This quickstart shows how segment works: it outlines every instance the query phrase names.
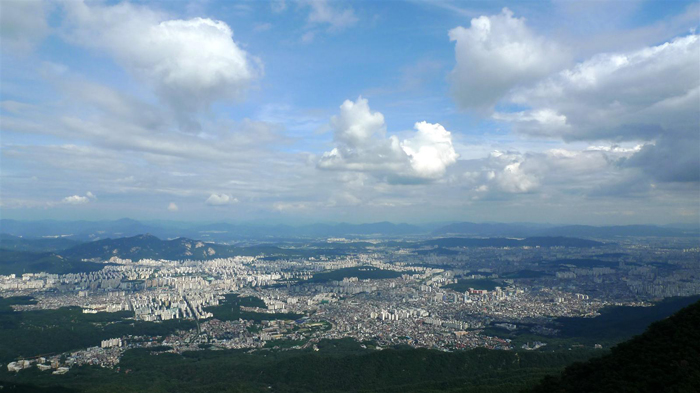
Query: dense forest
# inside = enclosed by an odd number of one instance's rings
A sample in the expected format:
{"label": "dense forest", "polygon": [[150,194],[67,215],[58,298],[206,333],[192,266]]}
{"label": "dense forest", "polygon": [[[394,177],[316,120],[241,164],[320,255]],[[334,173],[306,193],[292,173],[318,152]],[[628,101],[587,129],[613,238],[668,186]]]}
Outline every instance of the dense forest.
{"label": "dense forest", "polygon": [[350,339],[321,341],[317,346],[318,351],[311,350],[279,351],[267,350],[250,353],[240,350],[186,352],[182,356],[165,353],[155,356],[146,350],[129,350],[121,361],[119,372],[95,367],[81,367],[61,376],[55,376],[32,369],[22,371],[14,377],[0,370],[0,379],[14,378],[12,383],[24,383],[42,386],[59,385],[82,392],[333,392],[459,392],[510,393],[524,386],[532,385],[544,376],[560,370],[565,364],[589,358],[592,351],[580,351],[553,353],[496,351],[481,349],[449,353],[422,349],[387,349],[380,351],[373,349],[370,343],[358,343]]}
{"label": "dense forest", "polygon": [[180,329],[184,330],[196,327],[196,322],[187,320],[174,320],[157,323],[126,319],[134,315],[127,311],[108,313],[85,314],[80,307],[66,307],[54,310],[39,310],[19,312],[13,311],[10,304],[31,304],[35,302],[29,297],[0,298],[0,363],[10,362],[19,356],[31,357],[52,354],[99,345],[101,340],[128,335],[139,336],[163,336]]}
{"label": "dense forest", "polygon": [[574,364],[566,368],[561,375],[546,377],[540,384],[526,392],[531,393],[692,393],[700,391],[700,302],[695,302],[669,318],[654,323],[642,334],[613,348],[608,355],[581,363]]}

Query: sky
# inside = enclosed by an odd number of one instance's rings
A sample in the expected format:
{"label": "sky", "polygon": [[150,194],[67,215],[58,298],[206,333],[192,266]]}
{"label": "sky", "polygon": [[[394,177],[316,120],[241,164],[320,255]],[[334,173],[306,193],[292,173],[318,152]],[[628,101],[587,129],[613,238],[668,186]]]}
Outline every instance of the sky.
{"label": "sky", "polygon": [[700,212],[700,4],[693,1],[323,1],[61,1],[3,0],[0,4],[0,214],[1,218],[95,220],[123,218],[172,220],[286,223],[391,221],[413,223],[456,221],[608,225],[698,223]]}

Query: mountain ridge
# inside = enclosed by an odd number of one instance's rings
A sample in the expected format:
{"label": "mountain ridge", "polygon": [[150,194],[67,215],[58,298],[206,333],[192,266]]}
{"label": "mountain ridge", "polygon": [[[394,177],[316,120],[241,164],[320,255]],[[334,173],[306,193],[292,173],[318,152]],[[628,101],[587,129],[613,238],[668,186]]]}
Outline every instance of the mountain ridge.
{"label": "mountain ridge", "polygon": [[489,223],[455,222],[444,225],[431,224],[417,225],[384,221],[364,224],[336,223],[332,224],[320,223],[295,226],[283,224],[259,224],[216,222],[212,223],[189,223],[144,222],[126,218],[112,221],[57,221],[53,220],[23,221],[8,219],[0,219],[0,233],[26,238],[59,237],[79,241],[87,241],[134,236],[145,233],[150,233],[162,238],[194,238],[215,242],[226,242],[249,239],[268,240],[290,238],[353,237],[456,236],[489,237],[516,237],[561,236],[600,239],[615,237],[642,236],[671,237],[700,237],[700,225],[687,224],[659,225],[629,225],[607,226],[537,224],[531,223]]}

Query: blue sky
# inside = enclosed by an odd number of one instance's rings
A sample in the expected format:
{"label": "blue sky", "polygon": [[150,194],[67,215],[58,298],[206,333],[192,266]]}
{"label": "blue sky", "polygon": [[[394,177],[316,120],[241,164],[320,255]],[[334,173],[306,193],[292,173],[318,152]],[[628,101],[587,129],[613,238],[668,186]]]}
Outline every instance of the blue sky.
{"label": "blue sky", "polygon": [[296,222],[335,221],[365,222],[385,220],[417,223],[446,220],[607,224],[697,222],[700,214],[700,44],[695,30],[700,22],[700,8],[695,1],[539,1],[535,2],[447,1],[298,1],[52,2],[8,0],[0,3],[0,135],[0,212],[3,218],[110,219],[125,217],[148,219]]}

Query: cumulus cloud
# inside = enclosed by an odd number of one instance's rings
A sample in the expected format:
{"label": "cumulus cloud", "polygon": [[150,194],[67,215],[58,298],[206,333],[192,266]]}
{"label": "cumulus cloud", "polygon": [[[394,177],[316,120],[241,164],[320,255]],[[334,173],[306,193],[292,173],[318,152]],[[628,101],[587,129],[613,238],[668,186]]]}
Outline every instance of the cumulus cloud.
{"label": "cumulus cloud", "polygon": [[449,31],[450,40],[455,41],[456,65],[450,76],[453,94],[459,106],[465,109],[489,110],[510,90],[519,85],[535,81],[560,68],[567,60],[568,56],[565,51],[555,43],[537,35],[528,28],[523,18],[515,18],[512,11],[504,7],[500,15],[482,16],[472,19],[470,28],[458,27]]}
{"label": "cumulus cloud", "polygon": [[654,143],[647,144],[640,149],[638,153],[632,156],[623,163],[626,167],[639,168],[650,175],[654,180],[662,182],[700,182],[700,140],[696,137],[674,138],[662,137]]}
{"label": "cumulus cloud", "polygon": [[66,19],[63,26],[66,37],[74,42],[106,52],[129,71],[149,84],[158,96],[178,113],[190,114],[206,108],[214,101],[240,99],[253,81],[262,75],[262,65],[257,59],[249,54],[233,41],[233,31],[225,22],[204,18],[195,18],[187,20],[171,19],[166,15],[148,8],[125,3],[110,6],[95,4],[88,5],[78,1],[65,3]]}
{"label": "cumulus cloud", "polygon": [[496,192],[515,193],[525,193],[532,192],[540,186],[540,177],[538,171],[533,170],[530,166],[526,156],[516,152],[508,152],[494,151],[486,158],[481,161],[479,171],[469,172],[464,175],[472,184],[473,189],[479,193],[492,193]]}
{"label": "cumulus cloud", "polygon": [[219,206],[237,203],[238,199],[231,196],[227,194],[211,194],[205,202],[207,205],[214,206]]}
{"label": "cumulus cloud", "polygon": [[170,202],[167,208],[168,211],[173,212],[177,212],[179,209],[178,205],[173,202]]}
{"label": "cumulus cloud", "polygon": [[664,182],[700,182],[700,111],[697,106],[700,101],[700,74],[698,70],[698,59],[700,55],[700,37],[693,33],[662,44],[629,52],[600,54],[545,79],[533,86],[515,89],[510,96],[511,102],[531,109],[514,113],[494,113],[495,119],[511,123],[516,132],[533,136],[543,136],[571,141],[579,140],[594,141],[650,141],[626,161],[625,166],[642,169],[652,180]]}
{"label": "cumulus cloud", "polygon": [[396,136],[385,137],[386,129],[383,115],[378,112],[372,112],[366,99],[360,97],[354,102],[347,100],[340,106],[340,115],[332,117],[331,122],[337,147],[323,155],[317,164],[319,168],[332,170],[370,172],[391,182],[409,182],[434,180],[443,176],[447,168],[457,161],[458,155],[453,148],[451,133],[439,124],[420,122],[415,124],[415,132],[412,137],[402,141]]}
{"label": "cumulus cloud", "polygon": [[0,40],[2,48],[7,49],[13,52],[26,53],[32,50],[49,32],[49,27],[47,22],[46,13],[47,2],[37,0],[26,0],[24,1],[3,1],[0,5]]}
{"label": "cumulus cloud", "polygon": [[74,195],[63,198],[61,202],[65,204],[77,205],[86,204],[90,202],[92,200],[96,199],[96,197],[92,192],[88,191],[85,195],[86,196]]}
{"label": "cumulus cloud", "polygon": [[662,134],[673,133],[697,133],[700,116],[697,105],[700,100],[700,75],[697,64],[700,53],[700,41],[697,35],[688,35],[660,45],[626,53],[600,54],[546,79],[531,87],[515,89],[510,98],[513,103],[533,108],[523,112],[494,114],[497,119],[512,122],[516,131],[532,135],[543,135],[559,137],[568,140],[632,140],[639,139],[650,140]]}
{"label": "cumulus cloud", "polygon": [[383,136],[386,131],[384,116],[378,112],[371,112],[368,104],[368,100],[360,96],[356,102],[346,100],[340,107],[340,115],[333,116],[330,123],[334,130],[334,137],[337,142],[345,144],[352,147],[359,147],[372,142],[374,135]]}
{"label": "cumulus cloud", "polygon": [[451,134],[441,124],[432,124],[424,121],[415,124],[416,133],[413,138],[404,140],[401,144],[402,150],[409,156],[410,164],[413,170],[419,177],[433,179],[441,177],[445,172],[446,168],[457,161],[458,155],[453,148]]}
{"label": "cumulus cloud", "polygon": [[[466,163],[467,170],[459,181],[469,187],[474,198],[497,198],[512,194],[526,194],[537,193],[543,195],[560,194],[569,197],[574,194],[596,196],[605,194],[609,196],[648,190],[649,184],[633,167],[629,160],[648,146],[644,145],[626,147],[615,145],[607,146],[601,145],[580,149],[553,148],[542,152],[494,151],[487,158],[471,160]],[[624,183],[626,187],[618,187]]]}

